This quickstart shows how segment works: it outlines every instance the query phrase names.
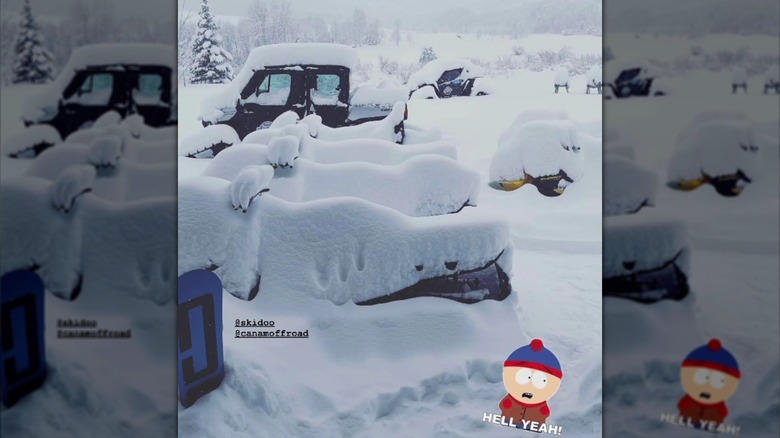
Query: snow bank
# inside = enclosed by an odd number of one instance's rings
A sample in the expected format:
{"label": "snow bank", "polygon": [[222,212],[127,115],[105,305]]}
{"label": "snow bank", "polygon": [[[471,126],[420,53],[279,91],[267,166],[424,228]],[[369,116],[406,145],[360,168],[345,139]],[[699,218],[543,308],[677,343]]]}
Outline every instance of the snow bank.
{"label": "snow bank", "polygon": [[464,80],[483,76],[485,72],[483,68],[466,59],[436,59],[429,62],[416,72],[410,75],[407,84],[408,91],[412,91],[426,84],[435,84],[445,71],[463,68],[459,78]]}
{"label": "snow bank", "polygon": [[703,172],[711,176],[734,174],[741,171],[751,179],[756,178],[761,167],[761,154],[756,142],[755,132],[751,124],[743,120],[732,120],[718,119],[691,125],[684,130],[678,139],[677,148],[671,158],[668,166],[667,177],[669,181],[691,180],[700,178]]}
{"label": "snow bank", "polygon": [[526,110],[520,113],[509,126],[508,128],[503,131],[499,137],[498,143],[500,148],[511,138],[515,137],[518,131],[524,124],[535,121],[548,120],[571,120],[567,112],[563,110],[551,109],[535,109],[533,110]]}
{"label": "snow bank", "polygon": [[[391,166],[357,162],[322,164],[303,159],[296,160],[292,170],[282,174],[271,182],[270,188],[274,196],[293,202],[302,202],[342,196],[359,198],[388,207],[410,216],[431,216],[452,213],[460,210],[466,205],[476,205],[480,182],[479,175],[450,158],[436,155],[421,155],[410,159],[398,165]],[[266,165],[271,163],[267,155],[270,148],[263,145],[250,145],[242,144],[225,151],[213,159],[202,175],[233,181],[247,165]]]}
{"label": "snow bank", "polygon": [[[457,215],[411,218],[391,209],[356,198],[332,198],[306,202],[289,202],[268,194],[258,197],[247,212],[235,211],[228,201],[232,182],[212,177],[195,177],[179,181],[179,273],[215,265],[226,290],[239,298],[249,299],[262,278],[260,294],[293,293],[343,304],[351,300],[358,302],[387,295],[417,283],[423,279],[452,274],[453,262],[458,271],[478,268],[495,259],[510,246],[508,225],[502,221],[491,221],[463,212]],[[508,252],[502,266],[511,266]],[[296,275],[290,276],[290,266],[296,266]],[[221,224],[215,231],[214,224]]]}
{"label": "snow bank", "polygon": [[221,147],[228,147],[241,141],[238,135],[234,129],[228,125],[222,124],[218,124],[208,126],[197,132],[179,141],[178,146],[178,154],[181,156],[196,157],[205,153],[213,157],[210,149],[216,146]]}
{"label": "snow bank", "polygon": [[453,159],[457,159],[457,148],[449,142],[445,141],[418,144],[400,145],[388,141],[375,139],[360,139],[336,141],[323,141],[318,139],[304,138],[300,149],[302,156],[312,161],[325,164],[344,162],[363,162],[388,165],[399,164],[415,156],[426,154],[442,155]]}
{"label": "snow bank", "polygon": [[3,181],[0,208],[5,213],[0,216],[0,239],[3,243],[3,250],[0,254],[0,275],[19,269],[29,269],[39,266],[36,272],[42,279],[47,290],[60,298],[69,299],[77,292],[83,271],[81,263],[82,225],[82,212],[78,201],[74,197],[67,202],[72,206],[67,212],[56,208],[50,197],[56,192],[64,193],[64,190],[58,190],[56,182],[35,177],[23,176]]}
{"label": "snow bank", "polygon": [[570,74],[568,68],[564,66],[559,66],[555,71],[554,81],[554,85],[563,86],[568,85],[570,80]]}
{"label": "snow bank", "polygon": [[605,154],[609,154],[621,156],[628,159],[634,161],[636,154],[635,149],[632,145],[628,144],[618,141],[614,141],[606,143],[605,148]]}
{"label": "snow bank", "polygon": [[414,92],[410,97],[411,100],[438,99],[438,95],[436,93],[435,89],[431,86],[423,86],[423,87]]}
{"label": "snow bank", "polygon": [[488,95],[496,93],[496,87],[494,83],[484,78],[481,77],[474,80],[472,87],[471,94],[475,96],[482,94]]}
{"label": "snow bank", "polygon": [[574,181],[580,180],[584,171],[583,158],[585,152],[581,148],[574,123],[566,120],[545,120],[525,123],[518,128],[514,134],[506,140],[493,156],[490,167],[490,181],[522,180],[525,174],[535,177],[551,175],[556,175],[562,170]]}
{"label": "snow bank", "polygon": [[688,271],[689,257],[687,247],[687,228],[683,222],[675,219],[661,217],[648,211],[635,215],[612,216],[604,218],[603,248],[603,278],[609,278],[631,274],[647,270],[659,268],[676,257],[679,253],[683,252],[677,260],[677,264],[684,272]]}
{"label": "snow bank", "polygon": [[633,213],[646,205],[654,205],[657,189],[658,179],[655,173],[636,164],[630,159],[622,156],[609,153],[604,155],[603,168],[603,213],[606,217]]}
{"label": "snow bank", "polygon": [[62,141],[60,134],[55,128],[49,125],[35,125],[19,131],[11,136],[2,143],[2,155],[20,158],[31,158],[42,148],[49,147],[59,143]]}
{"label": "snow bank", "polygon": [[271,67],[280,67],[306,65],[328,65],[343,66],[353,71],[358,61],[358,54],[353,48],[338,44],[316,43],[289,43],[260,46],[250,52],[244,65],[232,81],[215,94],[204,98],[201,103],[201,120],[215,122],[221,117],[220,109],[234,106],[236,101],[256,71]]}
{"label": "snow bank", "polygon": [[394,104],[390,113],[382,120],[368,122],[353,126],[349,126],[338,128],[332,128],[320,123],[317,129],[316,137],[321,140],[332,141],[360,138],[365,138],[378,139],[395,142],[400,142],[401,138],[400,133],[395,133],[395,127],[404,121],[404,116],[406,109],[405,100]]}

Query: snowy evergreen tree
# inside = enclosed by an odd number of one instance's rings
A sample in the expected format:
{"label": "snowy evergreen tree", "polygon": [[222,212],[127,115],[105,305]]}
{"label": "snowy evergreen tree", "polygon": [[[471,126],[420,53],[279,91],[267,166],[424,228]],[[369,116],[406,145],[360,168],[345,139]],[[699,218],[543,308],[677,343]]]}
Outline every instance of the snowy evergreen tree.
{"label": "snowy evergreen tree", "polygon": [[426,46],[428,47],[424,47],[420,56],[419,61],[420,64],[424,65],[433,60],[437,59],[437,56],[432,47]]}
{"label": "snowy evergreen tree", "polygon": [[227,82],[233,78],[232,58],[231,54],[222,48],[222,39],[217,32],[217,27],[210,12],[207,0],[202,0],[197,32],[193,46],[194,58],[191,69],[191,82],[214,84]]}
{"label": "snowy evergreen tree", "polygon": [[53,55],[44,47],[44,43],[37,24],[33,16],[29,0],[25,0],[21,13],[22,17],[14,43],[15,57],[12,69],[12,83],[25,83],[40,84],[50,81],[54,75],[54,70],[52,65]]}

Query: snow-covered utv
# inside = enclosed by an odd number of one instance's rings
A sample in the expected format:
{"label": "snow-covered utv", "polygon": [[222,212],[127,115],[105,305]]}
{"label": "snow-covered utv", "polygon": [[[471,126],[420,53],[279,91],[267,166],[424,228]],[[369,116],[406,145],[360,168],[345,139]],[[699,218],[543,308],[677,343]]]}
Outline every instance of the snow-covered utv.
{"label": "snow-covered utv", "polygon": [[662,96],[668,93],[659,87],[657,83],[658,77],[649,73],[648,69],[639,63],[634,63],[628,64],[622,63],[628,67],[613,69],[608,69],[607,74],[611,74],[609,70],[616,73],[614,81],[606,83],[607,88],[611,88],[611,95],[617,98],[623,98],[639,96]]}
{"label": "snow-covered utv", "polygon": [[623,298],[643,303],[650,303],[665,299],[682,300],[690,291],[688,280],[690,249],[688,244],[687,229],[682,221],[659,214],[653,208],[659,180],[655,173],[638,165],[626,154],[613,153],[608,150],[604,157],[604,181],[603,206],[604,212],[603,295]]}
{"label": "snow-covered utv", "polygon": [[80,129],[88,127],[105,112],[114,111],[123,118],[135,114],[142,116],[145,125],[152,127],[170,126],[177,123],[172,115],[176,54],[169,46],[154,44],[100,44],[80,47],[74,50],[58,77],[39,94],[29,99],[24,107],[23,120],[25,126],[46,124],[54,127],[62,138]]}
{"label": "snow-covered utv", "polygon": [[480,96],[492,94],[492,88],[483,78],[483,69],[466,59],[446,60],[437,59],[429,62],[418,71],[409,76],[407,83],[409,98],[415,97],[425,99],[448,98],[458,96]]}
{"label": "snow-covered utv", "polygon": [[[216,94],[203,100],[200,118],[204,127],[216,124],[225,124],[231,126],[241,139],[255,130],[268,128],[275,119],[285,112],[294,111],[301,118],[311,114],[319,115],[324,125],[335,128],[362,123],[366,121],[380,119],[389,113],[394,105],[361,105],[360,109],[363,114],[359,117],[351,117],[350,93],[350,73],[358,62],[357,51],[345,45],[314,43],[296,43],[262,46],[252,50],[245,64],[236,77]],[[361,93],[363,97],[372,93]]]}

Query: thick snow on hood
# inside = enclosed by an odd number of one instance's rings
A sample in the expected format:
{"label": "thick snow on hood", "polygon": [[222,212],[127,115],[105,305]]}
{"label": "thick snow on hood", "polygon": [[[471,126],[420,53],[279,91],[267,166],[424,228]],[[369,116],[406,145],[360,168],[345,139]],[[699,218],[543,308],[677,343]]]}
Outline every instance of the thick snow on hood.
{"label": "thick snow on hood", "polygon": [[658,186],[658,178],[655,173],[636,164],[630,159],[623,156],[607,152],[604,156],[603,179],[603,212],[605,216],[613,216],[627,214],[637,211],[645,203],[651,205],[655,203],[656,194]]}
{"label": "thick snow on hood", "polygon": [[57,77],[36,95],[28,97],[23,114],[26,120],[37,120],[43,107],[56,108],[58,100],[65,88],[70,82],[78,71],[91,67],[95,67],[115,65],[133,65],[162,66],[169,67],[175,75],[177,58],[175,49],[167,45],[148,43],[108,43],[82,46],[74,49]]}
{"label": "thick snow on hood", "polygon": [[358,55],[356,50],[346,45],[325,43],[287,43],[285,44],[276,44],[257,47],[250,52],[244,65],[236,76],[216,94],[204,98],[201,103],[201,119],[208,121],[215,121],[221,116],[219,109],[234,106],[242,91],[256,71],[271,67],[307,65],[330,65],[341,66],[353,70],[358,61]]}
{"label": "thick snow on hood", "polygon": [[679,253],[683,251],[683,255],[678,261],[678,266],[686,272],[688,268],[688,254],[684,250],[687,246],[688,235],[685,223],[679,220],[665,217],[654,211],[643,209],[640,213],[633,215],[612,216],[604,218],[603,248],[603,278],[610,278],[657,268],[672,260]]}
{"label": "thick snow on hood", "polygon": [[669,162],[667,176],[669,181],[690,180],[700,178],[703,172],[711,176],[717,176],[733,174],[740,170],[751,179],[758,177],[758,173],[761,166],[761,150],[758,146],[759,141],[751,123],[745,120],[734,119],[730,120],[722,119],[715,119],[699,123],[694,123],[684,129],[678,138],[677,147]]}
{"label": "thick snow on hood", "polygon": [[[362,162],[351,162],[322,164],[298,157],[297,144],[293,154],[282,159],[286,163],[294,163],[292,169],[277,168],[276,176],[269,186],[275,196],[290,201],[308,201],[343,196],[356,197],[391,208],[410,216],[431,216],[456,212],[466,204],[476,205],[479,188],[479,175],[451,158],[434,155],[423,155],[412,157],[398,165],[384,165]],[[204,176],[217,177],[233,181],[246,165],[279,165],[279,158],[269,159],[269,151],[273,146],[242,144],[225,150],[215,157],[203,172]]]}
{"label": "thick snow on hood", "polygon": [[409,91],[415,90],[425,84],[434,84],[441,76],[446,71],[460,68],[464,68],[459,77],[464,80],[483,76],[485,73],[483,68],[466,59],[436,59],[427,63],[418,71],[410,75],[407,83],[407,87]]}
{"label": "thick snow on hood", "polygon": [[490,181],[522,180],[525,173],[535,177],[558,174],[562,170],[574,181],[580,179],[584,171],[583,164],[584,156],[587,152],[582,149],[575,124],[568,120],[544,120],[525,123],[508,139],[498,149],[494,155],[490,167]]}
{"label": "thick snow on hood", "polygon": [[[216,177],[193,177],[179,181],[179,273],[215,265],[226,290],[239,298],[248,299],[252,288],[260,282],[260,294],[298,294],[341,304],[351,301],[358,302],[391,294],[425,279],[454,273],[444,263],[457,262],[457,270],[467,270],[484,266],[510,247],[509,227],[505,222],[487,219],[477,212],[465,210],[459,214],[417,218],[406,216],[392,209],[360,199],[339,197],[307,202],[289,202],[267,193],[258,197],[246,213],[234,209],[229,200],[234,183]],[[501,266],[509,268],[510,250]]]}

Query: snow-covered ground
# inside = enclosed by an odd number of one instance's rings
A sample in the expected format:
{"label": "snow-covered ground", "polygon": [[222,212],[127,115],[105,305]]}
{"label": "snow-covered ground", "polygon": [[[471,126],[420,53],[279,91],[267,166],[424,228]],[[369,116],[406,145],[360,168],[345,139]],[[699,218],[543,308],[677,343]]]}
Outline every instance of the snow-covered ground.
{"label": "snow-covered ground", "polygon": [[[230,436],[241,437],[310,436],[338,437],[349,436],[517,436],[517,431],[482,422],[483,412],[499,413],[498,403],[506,394],[501,375],[503,361],[513,350],[537,337],[558,356],[566,374],[559,392],[550,402],[552,414],[547,423],[559,425],[573,437],[601,437],[601,144],[601,98],[585,94],[585,76],[573,76],[571,93],[553,94],[554,71],[535,72],[521,70],[494,79],[495,95],[409,102],[409,122],[417,126],[442,130],[443,140],[457,146],[457,163],[480,176],[478,207],[446,219],[449,224],[475,214],[507,224],[514,247],[511,283],[514,291],[506,301],[487,300],[472,305],[438,298],[418,298],[365,307],[315,298],[305,291],[266,290],[261,283],[260,293],[251,302],[224,294],[224,321],[249,318],[274,320],[278,328],[309,329],[310,339],[235,339],[231,331],[224,331],[226,377],[221,387],[179,413],[179,432],[187,436]],[[498,146],[498,138],[523,110],[550,109],[566,111],[582,133],[596,138],[583,147],[584,176],[557,198],[544,197],[530,186],[510,193],[489,188],[489,164]],[[497,39],[447,34],[415,34],[414,44],[405,41],[400,49],[388,42],[376,47],[359,48],[360,60],[376,63],[379,54],[415,63],[423,46],[433,45],[439,56],[495,56],[508,53],[516,41],[497,48]],[[221,86],[189,86],[179,88],[180,139],[193,135],[202,129],[197,118],[200,101]],[[526,40],[554,50],[566,45],[600,53],[600,39],[591,37],[531,36]],[[211,160],[179,157],[179,180],[201,174]],[[289,266],[287,276],[309,275]]]}
{"label": "snow-covered ground", "polygon": [[[725,70],[717,72],[693,70],[666,78],[676,91],[665,97],[612,100],[605,104],[605,127],[619,130],[619,144],[632,146],[636,162],[656,172],[659,184],[652,211],[687,223],[690,247],[690,295],[680,302],[666,301],[646,305],[616,298],[604,299],[604,430],[610,436],[643,437],[672,436],[700,436],[700,432],[660,422],[661,414],[676,413],[676,405],[683,394],[679,379],[680,363],[689,352],[712,338],[719,338],[737,359],[742,375],[738,391],[727,402],[729,414],[724,422],[740,426],[740,436],[777,436],[780,385],[777,334],[780,329],[778,318],[780,299],[777,273],[780,211],[778,96],[763,96],[762,74],[749,77],[748,94],[731,95],[732,72]],[[700,112],[709,110],[742,110],[760,133],[761,175],[736,198],[721,197],[709,184],[687,193],[665,187],[667,167],[676,149],[677,136]],[[657,57],[668,56],[678,47],[680,56],[690,53],[691,45],[702,45],[705,52],[719,48],[737,50],[752,39],[751,51],[757,52],[762,46],[760,37],[713,36],[696,41],[661,38],[627,36],[623,52],[616,42],[613,47],[617,60],[630,50],[657,49]]]}

